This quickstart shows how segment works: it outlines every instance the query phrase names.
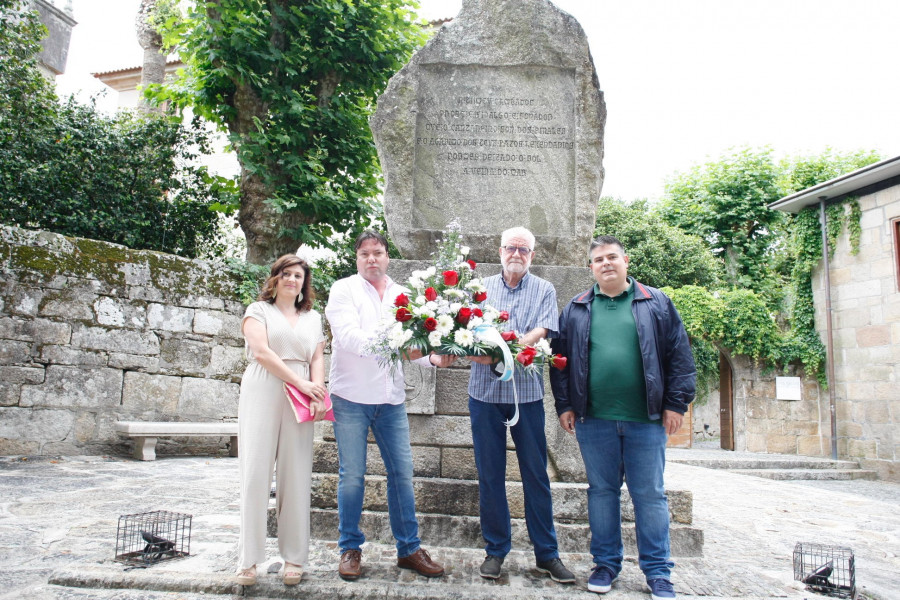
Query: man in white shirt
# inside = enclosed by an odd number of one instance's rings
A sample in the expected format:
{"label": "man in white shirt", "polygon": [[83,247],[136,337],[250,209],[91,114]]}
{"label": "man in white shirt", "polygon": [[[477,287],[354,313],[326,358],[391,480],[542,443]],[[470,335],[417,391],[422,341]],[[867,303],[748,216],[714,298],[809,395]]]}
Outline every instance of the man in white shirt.
{"label": "man in white shirt", "polygon": [[[431,560],[426,550],[420,547],[412,481],[413,469],[408,420],[405,407],[404,377],[400,367],[393,372],[379,365],[377,358],[367,350],[379,325],[398,295],[407,291],[387,276],[389,260],[387,240],[379,233],[369,230],[361,234],[355,244],[358,273],[333,283],[325,311],[333,335],[330,384],[335,416],[334,430],[339,456],[338,512],[341,556],[338,574],[345,580],[357,580],[361,571],[361,546],[366,539],[359,526],[363,505],[367,439],[370,428],[378,445],[387,473],[387,496],[391,528],[396,541],[399,567],[414,570],[425,577],[441,577],[444,573],[443,567]],[[455,357],[432,355],[423,357],[418,350],[407,357],[422,365],[448,366]]]}

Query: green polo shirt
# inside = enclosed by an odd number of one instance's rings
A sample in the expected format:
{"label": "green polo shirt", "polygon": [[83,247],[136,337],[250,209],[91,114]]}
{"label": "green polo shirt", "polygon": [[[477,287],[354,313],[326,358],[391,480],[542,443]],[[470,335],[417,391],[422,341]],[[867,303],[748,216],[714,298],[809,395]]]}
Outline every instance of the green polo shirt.
{"label": "green polo shirt", "polygon": [[597,284],[594,288],[595,295],[591,307],[591,323],[589,349],[589,391],[588,414],[596,418],[647,423],[662,422],[649,420],[647,413],[646,388],[643,370],[643,364],[635,322],[631,307],[634,296],[634,284],[632,280],[627,290],[612,298],[601,293]]}

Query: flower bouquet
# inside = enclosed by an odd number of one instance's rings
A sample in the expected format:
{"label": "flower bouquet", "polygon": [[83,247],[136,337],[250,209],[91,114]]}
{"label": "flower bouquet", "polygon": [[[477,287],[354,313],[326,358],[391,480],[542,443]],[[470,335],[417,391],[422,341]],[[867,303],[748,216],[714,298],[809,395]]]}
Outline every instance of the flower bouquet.
{"label": "flower bouquet", "polygon": [[528,346],[521,343],[517,332],[505,329],[504,325],[509,319],[509,313],[494,308],[487,303],[487,291],[476,274],[477,264],[467,257],[470,249],[462,244],[458,224],[454,222],[449,227],[442,242],[433,255],[433,266],[413,272],[406,285],[410,293],[396,296],[392,310],[394,319],[387,321],[375,339],[371,349],[381,362],[393,367],[412,350],[420,350],[424,356],[431,353],[465,356],[493,356],[504,363],[504,373],[501,378],[510,379],[515,365],[533,374],[546,363],[561,369],[565,367],[566,357],[553,354],[546,338]]}

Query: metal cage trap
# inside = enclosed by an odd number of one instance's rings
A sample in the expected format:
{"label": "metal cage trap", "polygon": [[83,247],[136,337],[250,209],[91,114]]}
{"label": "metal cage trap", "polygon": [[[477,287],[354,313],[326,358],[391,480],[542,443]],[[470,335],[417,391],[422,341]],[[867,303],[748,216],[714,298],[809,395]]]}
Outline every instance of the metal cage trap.
{"label": "metal cage trap", "polygon": [[192,515],[166,511],[147,512],[120,516],[118,522],[115,560],[135,567],[148,567],[160,561],[189,555]]}
{"label": "metal cage trap", "polygon": [[834,597],[852,599],[856,598],[855,571],[855,561],[853,552],[850,548],[844,547],[810,543],[798,543],[794,547],[793,557],[794,579],[805,584],[808,590]]}

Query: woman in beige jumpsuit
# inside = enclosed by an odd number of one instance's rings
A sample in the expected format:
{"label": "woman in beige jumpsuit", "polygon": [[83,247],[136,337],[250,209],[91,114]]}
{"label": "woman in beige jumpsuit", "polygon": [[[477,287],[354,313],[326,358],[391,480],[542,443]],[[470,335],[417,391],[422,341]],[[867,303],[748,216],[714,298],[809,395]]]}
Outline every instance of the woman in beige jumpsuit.
{"label": "woman in beige jumpsuit", "polygon": [[273,264],[258,301],[247,307],[242,324],[249,364],[242,378],[239,407],[240,537],[237,582],[242,585],[256,584],[257,565],[265,560],[266,523],[272,473],[276,470],[276,497],[279,551],[284,562],[283,580],[286,585],[299,584],[308,555],[310,526],[310,495],[314,422],[297,423],[283,389],[283,381],[293,384],[312,399],[311,412],[318,421],[324,416],[324,339],[321,315],[311,309],[313,298],[310,269],[306,262],[294,255],[284,255]]}

